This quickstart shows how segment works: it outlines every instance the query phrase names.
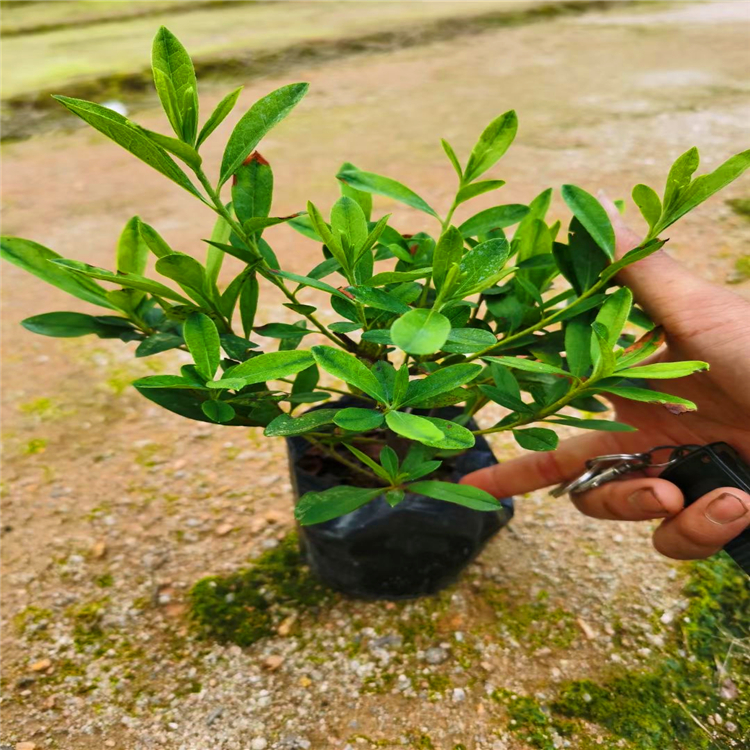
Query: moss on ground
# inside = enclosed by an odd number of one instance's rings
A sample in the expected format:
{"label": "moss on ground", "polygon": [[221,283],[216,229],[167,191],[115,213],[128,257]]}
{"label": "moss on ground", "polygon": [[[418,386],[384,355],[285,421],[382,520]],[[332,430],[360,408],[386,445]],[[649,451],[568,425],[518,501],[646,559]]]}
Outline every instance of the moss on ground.
{"label": "moss on ground", "polygon": [[738,215],[750,220],[750,198],[738,198],[734,199],[726,200],[727,205]]}
{"label": "moss on ground", "polygon": [[227,576],[211,576],[198,581],[190,592],[191,617],[202,634],[223,643],[231,642],[244,647],[273,634],[281,618],[280,610],[286,607],[293,607],[295,611],[310,609],[323,605],[331,599],[333,593],[314,578],[302,561],[296,533],[291,533],[275,548],[266,552],[249,568]]}

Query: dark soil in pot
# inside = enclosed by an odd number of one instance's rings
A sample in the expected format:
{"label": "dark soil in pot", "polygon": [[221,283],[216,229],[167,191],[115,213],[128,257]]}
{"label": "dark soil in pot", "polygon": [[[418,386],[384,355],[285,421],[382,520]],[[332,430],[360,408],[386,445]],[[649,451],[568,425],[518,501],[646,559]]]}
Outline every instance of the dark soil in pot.
{"label": "dark soil in pot", "polygon": [[[493,535],[509,522],[513,515],[513,498],[502,499],[502,509],[495,512],[483,512],[411,493],[398,506],[390,507],[382,496],[351,513],[327,522],[299,528],[300,544],[305,560],[318,578],[326,584],[352,597],[370,599],[403,599],[432,594],[450,585]],[[344,484],[362,486],[362,477],[348,477],[346,467],[316,452],[303,437],[287,438],[292,484],[297,499],[308,491],[320,491]],[[474,448],[464,453],[444,460],[439,480],[457,482],[464,475],[497,462],[486,440],[478,435]],[[451,420],[461,412],[453,406],[431,411],[433,416]],[[341,399],[335,406],[363,405],[353,399]]]}

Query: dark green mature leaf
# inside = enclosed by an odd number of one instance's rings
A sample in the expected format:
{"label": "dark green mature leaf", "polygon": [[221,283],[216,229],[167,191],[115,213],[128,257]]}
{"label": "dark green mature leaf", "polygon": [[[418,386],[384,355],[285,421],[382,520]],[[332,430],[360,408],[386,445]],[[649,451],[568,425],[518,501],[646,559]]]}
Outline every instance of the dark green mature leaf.
{"label": "dark green mature leaf", "polygon": [[425,480],[407,485],[407,491],[427,496],[432,498],[457,504],[479,511],[497,511],[502,507],[499,501],[485,491],[467,484],[455,484],[447,482]]}
{"label": "dark green mature leaf", "polygon": [[243,88],[244,87],[240,86],[226,96],[219,102],[210,116],[201,129],[196,142],[196,149],[207,139],[233,109]]}
{"label": "dark green mature leaf", "polygon": [[534,411],[532,406],[524,402],[520,397],[520,393],[517,395],[509,392],[496,386],[484,384],[479,386],[479,391],[492,401],[501,405],[506,408],[516,412],[527,414]]}
{"label": "dark green mature leaf", "polygon": [[315,332],[296,325],[281,323],[270,323],[265,325],[257,327],[254,330],[258,335],[271,338],[282,339],[298,339],[299,337]]}
{"label": "dark green mature leaf", "polygon": [[[155,36],[152,51],[152,65],[158,95],[178,137],[191,144],[195,142],[197,127],[198,101],[196,76],[191,58],[177,38],[169,30],[162,26]],[[168,81],[172,88],[173,93],[165,91],[164,80]],[[180,109],[176,114],[174,111],[175,103]],[[156,71],[160,72],[164,76],[157,76]]]}
{"label": "dark green mature leaf", "polygon": [[572,377],[570,373],[558,367],[545,363],[518,357],[500,356],[488,356],[483,358],[487,361],[496,363],[511,368],[536,373],[543,373],[561,375],[568,378]]}
{"label": "dark green mature leaf", "polygon": [[227,143],[222,160],[219,186],[223,185],[238,169],[267,133],[290,113],[308,91],[309,83],[296,83],[283,86],[255,102],[237,123]]}
{"label": "dark green mature leaf", "polygon": [[162,148],[153,142],[141,128],[116,112],[94,103],[68,97],[57,95],[54,98],[90,125],[143,161],[188,191],[204,200],[200,193],[180,168]]}
{"label": "dark green mature leaf", "polygon": [[464,247],[463,238],[458,229],[453,226],[449,226],[442,234],[437,243],[433,253],[433,266],[432,274],[435,288],[440,291],[452,266],[460,264],[463,254]]}
{"label": "dark green mature leaf", "polygon": [[364,505],[383,493],[383,489],[366,489],[341,485],[319,492],[309,492],[302,496],[295,508],[294,514],[296,519],[302,526],[306,526],[324,522],[349,513]]}
{"label": "dark green mature leaf", "polygon": [[158,259],[155,265],[155,269],[159,274],[175,281],[198,302],[202,303],[205,299],[206,275],[204,267],[193,257],[182,253],[174,253]]}
{"label": "dark green mature leaf", "polygon": [[599,383],[595,387],[595,392],[615,395],[625,399],[648,403],[670,405],[681,407],[685,410],[694,411],[698,408],[692,401],[668,394],[655,391],[649,389],[630,386],[611,385]]}
{"label": "dark green mature leaf", "polygon": [[438,442],[442,440],[443,434],[439,428],[426,418],[416,415],[403,412],[390,411],[385,416],[385,421],[389,428],[394,432],[407,438],[427,444]]}
{"label": "dark green mature leaf", "polygon": [[597,244],[606,254],[610,260],[614,260],[615,240],[614,230],[606,212],[596,198],[584,190],[574,185],[563,185],[561,190],[563,198],[570,209]]}
{"label": "dark green mature leaf", "polygon": [[201,403],[201,408],[204,414],[212,421],[218,423],[226,423],[232,421],[236,415],[234,408],[229,403],[217,400],[208,400]]}
{"label": "dark green mature leaf", "polygon": [[[578,219],[574,217],[570,224],[568,235],[568,247],[556,242],[553,245],[553,254],[563,274],[570,282],[579,295],[595,284],[603,273],[608,271],[610,260],[606,254],[598,245]],[[560,262],[564,256],[570,268],[565,268]]]}
{"label": "dark green mature leaf", "polygon": [[509,273],[504,268],[510,253],[510,246],[506,239],[491,239],[477,245],[466,253],[461,260],[459,266],[459,279],[456,286],[450,295],[464,297],[481,292],[493,285],[501,278]]}
{"label": "dark green mature leaf", "polygon": [[595,318],[595,322],[602,324],[607,329],[607,343],[610,349],[614,348],[621,335],[623,329],[628,320],[629,315],[632,308],[633,300],[632,292],[627,287],[621,287],[612,294],[608,296]]}
{"label": "dark green mature leaf", "polygon": [[450,321],[442,314],[434,311],[421,308],[412,310],[398,318],[392,325],[390,331],[391,338],[394,344],[407,353],[415,355],[431,354],[440,350],[446,341],[451,329]]}
{"label": "dark green mature leaf", "polygon": [[355,169],[346,169],[341,171],[336,175],[337,179],[358,190],[384,196],[405,204],[438,218],[436,213],[422,198],[407,187],[395,180],[376,174]]}
{"label": "dark green mature leaf", "polygon": [[506,184],[504,180],[488,180],[470,184],[460,189],[456,197],[456,205],[466,202],[477,196],[497,189]]}
{"label": "dark green mature leaf", "polygon": [[651,230],[657,224],[662,212],[662,207],[661,202],[656,192],[649,187],[643,184],[637,184],[632,191],[632,196],[633,200],[639,209],[643,217]]}
{"label": "dark green mature leaf", "polygon": [[228,377],[245,379],[246,384],[258,383],[289,376],[307,368],[315,363],[311,352],[303,350],[296,351],[284,351],[265,353],[241,363],[227,372]]}
{"label": "dark green mature leaf", "polygon": [[548,423],[553,424],[558,424],[586,429],[613,432],[633,432],[638,430],[627,424],[611,420],[583,419],[568,417],[557,416],[557,417],[544,420]]}
{"label": "dark green mature leaf", "polygon": [[515,439],[522,448],[535,451],[547,451],[554,450],[558,444],[558,436],[554,431],[542,428],[530,428],[526,429],[517,429],[512,431]]}
{"label": "dark green mature leaf", "polygon": [[681,361],[679,362],[664,362],[618,370],[617,374],[622,377],[652,379],[669,379],[685,377],[700,371],[704,371],[709,369],[709,364],[701,361]]}
{"label": "dark green mature leaf", "polygon": [[472,181],[489,169],[504,155],[515,137],[518,126],[517,115],[513,110],[503,114],[491,122],[485,129],[471,152],[467,165],[464,178],[467,183]]}
{"label": "dark green mature leaf", "polygon": [[28,330],[35,333],[48,336],[65,338],[72,337],[78,337],[90,334],[94,334],[102,338],[117,338],[127,330],[134,331],[128,320],[124,318],[111,318],[107,317],[103,320],[118,321],[115,325],[109,324],[94,316],[73,312],[53,312],[30,317],[21,321],[21,325]]}
{"label": "dark green mature leaf", "polygon": [[476,328],[453,328],[450,333],[446,342],[443,346],[443,350],[452,353],[474,353],[482,350],[497,343],[497,338],[493,333],[484,329]]}
{"label": "dark green mature leaf", "polygon": [[375,429],[383,424],[384,416],[381,412],[370,409],[352,407],[339,410],[333,420],[335,424],[349,431],[364,432]]}
{"label": "dark green mature leaf", "polygon": [[581,378],[588,370],[591,365],[592,328],[589,321],[585,316],[580,316],[569,321],[565,327],[565,350],[568,367],[572,375]]}
{"label": "dark green mature leaf", "polygon": [[369,341],[369,342],[385,346],[392,346],[393,343],[389,329],[373,329],[368,331],[364,331],[361,336],[362,340]]}
{"label": "dark green mature leaf", "polygon": [[75,297],[109,309],[117,309],[116,305],[107,299],[107,290],[88,278],[78,275],[50,261],[63,260],[57,253],[35,242],[19,238],[6,236],[0,239],[0,257]]}
{"label": "dark green mature leaf", "polygon": [[196,312],[189,315],[183,327],[183,336],[199,372],[208,380],[213,379],[220,361],[220,341],[218,332],[214,323],[207,315]]}
{"label": "dark green mature leaf", "polygon": [[405,399],[400,406],[409,405],[457,388],[473,380],[483,369],[481,365],[465,363],[444,367],[422,379],[411,380],[408,386]]}
{"label": "dark green mature leaf", "polygon": [[317,428],[333,423],[334,419],[338,411],[334,409],[317,409],[308,412],[297,418],[293,418],[286,414],[280,415],[269,424],[264,431],[264,435],[268,437],[288,436],[299,435],[317,430]]}
{"label": "dark green mature leaf", "polygon": [[392,294],[378,289],[367,286],[351,286],[346,289],[355,297],[357,301],[367,306],[386,311],[398,314],[408,313],[410,309],[408,305],[405,304]]}
{"label": "dark green mature leaf", "polygon": [[182,336],[170,333],[155,333],[142,341],[136,349],[135,356],[140,358],[149,356],[182,346],[184,343]]}
{"label": "dark green mature leaf", "polygon": [[[232,186],[232,207],[237,218],[249,234],[263,229],[263,226],[248,228],[246,223],[253,219],[265,219],[269,216],[272,203],[274,182],[272,169],[268,163],[256,150],[236,169]],[[274,223],[280,223],[289,217],[285,217]]]}
{"label": "dark green mature leaf", "polygon": [[327,372],[335,377],[340,379],[369,395],[377,401],[385,402],[386,398],[379,380],[357,357],[329,346],[314,346],[311,350],[313,356],[318,365]]}
{"label": "dark green mature leaf", "polygon": [[519,204],[507,204],[483,210],[469,219],[458,227],[463,237],[474,237],[487,234],[496,229],[501,229],[516,224],[528,214],[529,210],[527,206]]}
{"label": "dark green mature leaf", "polygon": [[190,306],[190,301],[159,282],[153,281],[144,277],[129,273],[119,274],[92,266],[83,262],[63,259],[52,261],[58,266],[89,277],[111,282],[120,286],[148,292],[158,297],[173,300]]}
{"label": "dark green mature leaf", "polygon": [[186,389],[207,390],[202,384],[195,382],[191,379],[184,377],[172,375],[157,375],[155,376],[148,376],[138,380],[133,383],[139,390],[158,389]]}

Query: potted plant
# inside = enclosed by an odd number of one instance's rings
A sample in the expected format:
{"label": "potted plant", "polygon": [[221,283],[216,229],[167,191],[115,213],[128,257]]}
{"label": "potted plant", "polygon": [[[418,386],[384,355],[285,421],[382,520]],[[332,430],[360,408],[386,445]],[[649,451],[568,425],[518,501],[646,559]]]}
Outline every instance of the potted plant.
{"label": "potted plant", "polygon": [[[292,217],[272,215],[273,169],[255,149],[265,135],[299,103],[309,88],[303,82],[283,86],[257,101],[238,121],[226,145],[217,178],[205,173],[199,148],[234,107],[240,88],[225,97],[199,129],[197,83],[191,58],[173,34],[162,27],[153,42],[153,71],[156,90],[175,135],[152,132],[101,105],[58,95],[62,105],[190,193],[218,216],[203,261],[169,246],[157,230],[134,217],[124,226],[112,271],[64,258],[28,239],[3,238],[2,256],[43,280],[103,309],[101,314],[46,312],[21,322],[30,331],[59,338],[92,335],[126,341],[140,358],[177,348],[189,351],[194,361],[177,374],[148,376],[133,383],[142,396],[187,418],[235,426],[262,426],[266,436],[287,438],[304,549],[314,570],[329,583],[352,593],[374,596],[408,596],[434,590],[450,580],[512,515],[512,503],[455,481],[463,474],[495,460],[483,436],[506,431],[526,450],[547,451],[557,446],[556,424],[598,430],[631,430],[629,426],[587,414],[607,410],[599,396],[611,395],[691,410],[694,403],[633,384],[633,380],[681,377],[709,367],[705,362],[641,363],[659,348],[662,336],[616,280],[618,271],[662,247],[661,235],[672,223],[740,175],[750,164],[750,150],[735,156],[710,173],[694,178],[699,152],[690,148],[670,169],[662,199],[645,184],[634,187],[633,198],[650,228],[644,242],[616,261],[614,233],[607,214],[594,197],[575,185],[563,185],[562,196],[573,215],[566,229],[546,218],[553,190],[544,190],[529,204],[499,204],[454,223],[455,210],[477,197],[503,188],[503,180],[484,178],[511,145],[518,127],[515,112],[506,112],[487,126],[463,165],[447,141],[441,144],[456,173],[456,193],[444,214],[400,182],[344,163],[337,176],[343,193],[328,212],[311,203]],[[323,249],[321,261],[304,276],[286,271],[266,238],[267,228],[286,223]],[[389,224],[389,215],[373,217],[373,195],[389,197],[433,218],[435,232],[410,234]],[[259,295],[274,286],[285,296],[284,307],[299,317],[296,323],[255,321]],[[473,419],[486,404],[499,404],[508,413],[482,430]],[[224,289],[217,284],[225,256],[240,260],[242,269]],[[323,324],[315,307],[326,296],[339,320]],[[158,280],[145,273],[151,255]],[[627,324],[646,329],[638,338]]]}

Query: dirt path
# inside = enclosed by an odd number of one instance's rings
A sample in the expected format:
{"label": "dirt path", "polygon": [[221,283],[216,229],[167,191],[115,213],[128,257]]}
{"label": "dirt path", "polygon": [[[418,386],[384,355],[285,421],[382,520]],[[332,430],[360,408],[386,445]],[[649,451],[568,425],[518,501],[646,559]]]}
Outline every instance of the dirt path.
{"label": "dirt path", "polygon": [[[523,747],[488,694],[500,687],[542,697],[563,679],[598,675],[607,664],[637,664],[659,645],[645,626],[676,607],[680,595],[671,564],[650,550],[647,526],[594,523],[541,493],[519,500],[513,532],[503,531],[462,582],[441,600],[389,607],[340,601],[305,616],[285,635],[242,649],[194,640],[185,618],[184,593],[201,575],[231,572],[276,543],[292,525],[282,443],[263,440],[259,432],[198,425],[159,411],[127,387],[127,381],[158,366],[172,372],[178,358],[135,362],[121,343],[37,338],[17,326],[21,318],[43,311],[84,308],[5,265],[3,305],[4,383],[4,720],[2,741],[36,743],[37,748],[145,750],[372,747],[377,740],[398,748],[508,750]],[[747,146],[748,98],[747,5],[715,2],[571,19],[297,71],[295,76],[249,84],[237,112],[269,89],[293,79],[311,81],[311,95],[262,147],[276,174],[278,212],[298,210],[309,197],[325,207],[337,194],[333,173],[344,159],[405,181],[438,207],[446,203],[455,177],[440,151],[439,137],[448,138],[461,155],[491,117],[514,106],[520,114],[520,136],[497,173],[508,181],[502,200],[526,202],[543,188],[569,181],[625,198],[636,181],[659,185],[673,159],[693,144],[700,147],[707,169]],[[175,249],[198,253],[212,221],[189,197],[96,133],[82,131],[42,137],[5,147],[5,233],[33,238],[69,256],[109,268],[120,227],[135,212],[159,229]],[[670,238],[671,251],[702,275],[722,283],[750,238],[750,224],[716,199],[683,222]],[[317,262],[312,244],[283,228],[268,233],[285,267],[299,273]],[[419,230],[430,221],[389,205],[396,227]],[[425,661],[425,649],[442,645],[449,657],[438,665]],[[205,162],[215,166],[222,152],[218,136],[205,149]],[[724,198],[750,196],[747,178],[729,189]],[[138,118],[147,128],[164,126],[153,110]],[[493,444],[501,458],[515,449],[501,438]],[[263,668],[269,654],[283,656],[280,668]],[[207,109],[225,93],[217,88],[206,96]],[[625,643],[612,637],[618,622],[626,629]],[[378,636],[402,636],[383,645]]]}

